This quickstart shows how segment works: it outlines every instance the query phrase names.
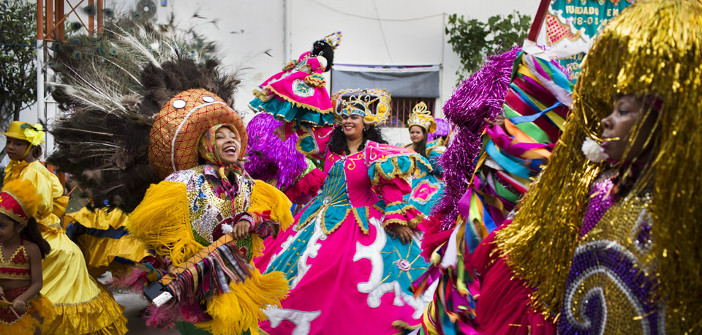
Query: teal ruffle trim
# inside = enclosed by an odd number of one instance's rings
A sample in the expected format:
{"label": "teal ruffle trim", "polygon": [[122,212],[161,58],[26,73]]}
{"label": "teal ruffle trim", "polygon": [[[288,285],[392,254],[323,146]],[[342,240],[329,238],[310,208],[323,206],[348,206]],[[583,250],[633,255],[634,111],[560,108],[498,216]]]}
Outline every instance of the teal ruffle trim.
{"label": "teal ruffle trim", "polygon": [[385,209],[386,214],[395,214],[399,213],[404,216],[405,216],[407,212],[415,208],[414,206],[408,203],[403,201],[404,202],[397,202],[386,206]]}
{"label": "teal ruffle trim", "polygon": [[249,107],[254,111],[265,112],[272,115],[278,120],[284,122],[289,122],[296,121],[302,123],[313,124],[318,126],[333,125],[334,123],[334,113],[329,113],[323,114],[304,108],[295,106],[289,102],[274,98],[272,98],[267,102],[262,102],[259,98],[255,98],[249,103]]}
{"label": "teal ruffle trim", "polygon": [[412,153],[410,154],[405,154],[389,155],[382,159],[374,161],[369,167],[368,173],[371,180],[374,185],[378,185],[381,179],[389,181],[396,178],[407,178],[415,172],[416,168],[425,173],[431,173],[432,169],[431,165],[427,159],[416,153]]}
{"label": "teal ruffle trim", "polygon": [[297,146],[298,151],[299,151],[306,156],[316,155],[323,151],[324,148],[320,148],[319,144],[315,138],[314,131],[312,128],[303,124],[298,124],[297,127],[303,130],[302,135],[299,135]]}

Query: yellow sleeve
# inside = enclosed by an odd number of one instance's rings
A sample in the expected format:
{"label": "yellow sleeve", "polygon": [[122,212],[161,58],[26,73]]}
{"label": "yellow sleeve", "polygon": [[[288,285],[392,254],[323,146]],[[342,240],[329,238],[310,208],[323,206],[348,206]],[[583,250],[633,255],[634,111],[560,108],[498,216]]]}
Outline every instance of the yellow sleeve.
{"label": "yellow sleeve", "polygon": [[251,196],[251,204],[248,211],[259,215],[268,214],[272,220],[279,222],[282,231],[288,228],[292,224],[293,220],[291,211],[292,203],[284,193],[276,188],[260,180],[255,180],[255,184]]}
{"label": "yellow sleeve", "polygon": [[199,252],[204,246],[197,242],[193,234],[191,226],[186,185],[179,182],[163,181],[158,184],[150,186],[143,200],[133,212],[129,214],[127,228],[132,235],[146,244],[148,248],[153,249],[158,255],[169,256],[174,266],[178,266]]}
{"label": "yellow sleeve", "polygon": [[63,215],[69,199],[63,195],[63,187],[57,177],[46,169],[40,162],[36,161],[29,164],[24,168],[18,178],[23,179],[31,182],[36,189],[41,198],[36,217],[37,222],[41,225],[48,227],[60,223],[59,216]]}

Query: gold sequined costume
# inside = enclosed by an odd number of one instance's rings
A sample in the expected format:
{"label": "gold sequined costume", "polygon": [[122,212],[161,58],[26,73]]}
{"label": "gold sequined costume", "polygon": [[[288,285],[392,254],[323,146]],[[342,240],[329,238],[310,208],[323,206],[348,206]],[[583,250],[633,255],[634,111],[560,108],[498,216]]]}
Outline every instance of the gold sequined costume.
{"label": "gold sequined costume", "polygon": [[[656,324],[648,324],[649,329],[671,333],[695,333],[702,330],[702,305],[698,302],[702,292],[702,250],[698,245],[702,232],[702,178],[699,173],[702,169],[702,110],[699,104],[702,99],[702,2],[695,0],[679,1],[641,1],[629,7],[603,30],[588,55],[576,87],[573,112],[568,120],[566,130],[542,176],[525,197],[513,223],[496,234],[496,242],[511,271],[533,289],[532,307],[555,318],[563,308],[566,288],[571,262],[585,244],[610,239],[618,242],[622,253],[631,252],[637,255],[632,267],[639,275],[653,280],[652,293],[641,301],[666,310]],[[655,155],[634,178],[628,178],[626,170],[621,170],[619,180],[628,180],[628,192],[607,211],[594,230],[590,230],[582,239],[577,238],[585,216],[591,185],[607,165],[588,162],[579,149],[586,136],[594,138],[601,133],[600,120],[610,113],[613,99],[622,94],[635,94],[661,102],[652,134],[643,134]],[[607,306],[610,311],[605,333],[621,333],[628,328],[626,318],[630,317],[639,323],[639,332],[648,315],[639,310],[635,313],[611,309],[626,304],[624,296],[614,297],[627,290],[603,290],[604,297],[618,302]],[[651,246],[636,225],[641,222],[650,225]],[[646,252],[637,254],[632,250],[646,245]],[[601,281],[588,287],[611,287]],[[636,125],[630,138],[636,138],[640,127]],[[567,301],[587,297],[577,296],[566,296]]]}

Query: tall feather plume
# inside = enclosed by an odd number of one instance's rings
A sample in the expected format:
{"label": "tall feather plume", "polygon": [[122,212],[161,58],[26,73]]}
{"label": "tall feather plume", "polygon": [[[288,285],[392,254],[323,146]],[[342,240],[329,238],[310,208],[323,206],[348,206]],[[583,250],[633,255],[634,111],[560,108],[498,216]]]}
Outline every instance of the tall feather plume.
{"label": "tall feather plume", "polygon": [[154,118],[171,97],[182,91],[194,88],[203,88],[215,93],[232,105],[235,88],[239,82],[234,75],[222,75],[217,70],[218,62],[215,45],[192,32],[181,33],[173,25],[157,26],[145,20],[135,19],[133,14],[107,22],[102,36],[94,37],[84,35],[70,36],[65,43],[54,43],[50,65],[57,75],[57,81],[49,83],[53,88],[52,94],[63,112],[50,129],[58,148],[47,160],[74,177],[83,191],[97,204],[107,202],[127,212],[137,207],[149,185],[160,180],[148,159],[149,134]]}

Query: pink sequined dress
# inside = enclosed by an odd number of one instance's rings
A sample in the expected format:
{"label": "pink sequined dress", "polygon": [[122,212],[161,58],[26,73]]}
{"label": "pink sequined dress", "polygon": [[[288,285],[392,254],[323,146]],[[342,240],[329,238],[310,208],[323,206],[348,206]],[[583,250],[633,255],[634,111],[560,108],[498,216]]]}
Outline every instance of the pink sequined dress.
{"label": "pink sequined dress", "polygon": [[267,244],[265,254],[256,261],[257,266],[272,271],[282,271],[288,279],[291,287],[288,298],[282,301],[282,308],[266,311],[269,321],[261,323],[261,328],[270,334],[394,334],[393,321],[400,320],[416,323],[432,295],[415,297],[409,290],[410,284],[426,269],[427,264],[420,255],[420,243],[415,239],[407,245],[386,232],[384,228],[388,223],[415,226],[423,216],[415,207],[403,201],[403,193],[409,193],[410,187],[407,178],[424,159],[406,149],[368,141],[362,151],[346,156],[326,150],[332,127],[308,128],[303,126],[298,133],[300,138],[299,147],[306,154],[325,158],[326,179],[322,192],[309,203],[296,218],[294,227]]}

